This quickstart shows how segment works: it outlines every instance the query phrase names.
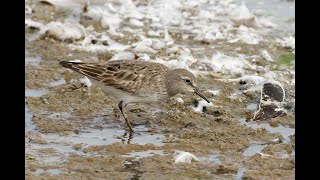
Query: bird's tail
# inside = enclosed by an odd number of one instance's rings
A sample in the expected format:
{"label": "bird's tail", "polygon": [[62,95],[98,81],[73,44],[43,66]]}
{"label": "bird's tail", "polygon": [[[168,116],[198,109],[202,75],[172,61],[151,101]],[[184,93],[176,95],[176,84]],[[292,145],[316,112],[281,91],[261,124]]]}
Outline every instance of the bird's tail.
{"label": "bird's tail", "polygon": [[99,76],[105,72],[105,67],[102,65],[95,64],[82,62],[74,61],[62,61],[61,60],[60,65],[66,68],[70,69],[88,77],[95,79],[100,81],[102,77]]}
{"label": "bird's tail", "polygon": [[61,60],[60,65],[66,68],[73,69],[74,69],[74,65],[81,64],[85,64],[83,62],[71,61],[62,61]]}

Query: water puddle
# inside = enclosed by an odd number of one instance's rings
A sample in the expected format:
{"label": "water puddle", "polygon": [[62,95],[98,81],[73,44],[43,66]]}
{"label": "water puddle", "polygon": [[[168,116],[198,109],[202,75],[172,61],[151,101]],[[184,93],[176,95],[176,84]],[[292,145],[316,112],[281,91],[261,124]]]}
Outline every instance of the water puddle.
{"label": "water puddle", "polygon": [[35,66],[39,65],[39,64],[42,60],[43,59],[39,56],[32,57],[28,56],[29,57],[25,57],[25,65],[30,64]]}
{"label": "water puddle", "polygon": [[61,85],[66,84],[65,78],[64,80],[63,78],[56,81],[53,81],[49,83],[49,86],[53,87]]}
{"label": "water puddle", "polygon": [[71,154],[75,154],[84,156],[88,156],[92,155],[88,153],[86,155],[84,152],[75,150],[70,146],[55,143],[41,144],[26,142],[25,149],[25,153],[27,153],[34,157],[37,161],[41,162],[41,164],[48,164],[46,165],[58,164],[64,162],[67,157]]}
{"label": "water puddle", "polygon": [[236,175],[235,176],[235,180],[241,180],[244,178],[242,178],[244,173],[246,170],[246,168],[239,168],[239,170],[238,170]]}
{"label": "water puddle", "polygon": [[249,103],[246,108],[246,109],[251,110],[257,110],[258,108],[258,104],[256,103]]}
{"label": "water puddle", "polygon": [[53,142],[49,142],[48,144],[41,144],[33,143],[29,143],[27,147],[31,150],[49,149],[53,149],[57,151],[59,153],[63,155],[67,155],[73,153],[79,155],[87,155],[83,152],[82,151],[78,151],[72,148],[72,146],[64,144],[57,143]]}
{"label": "water puddle", "polygon": [[64,171],[62,171],[58,169],[50,169],[46,170],[42,169],[37,169],[35,172],[35,174],[39,174],[38,175],[43,173],[46,172],[47,172],[53,175],[57,175],[62,173]]}
{"label": "water puddle", "polygon": [[214,154],[208,157],[198,157],[199,160],[203,162],[213,163],[220,164],[222,163],[219,157],[220,157],[220,154]]}
{"label": "water puddle", "polygon": [[[100,145],[107,145],[112,144],[118,142],[123,142],[123,137],[125,133],[125,130],[121,129],[109,128],[105,128],[103,129],[90,129],[89,131],[85,132],[80,132],[79,134],[65,135],[61,135],[54,133],[49,133],[45,135],[45,139],[46,139],[52,143],[67,144],[82,144],[83,146]],[[143,145],[148,144],[152,144],[157,146],[161,146],[165,144],[161,140],[165,137],[161,134],[150,134],[141,132],[140,130],[145,128],[145,126],[139,126],[141,127],[136,127],[137,134],[136,132],[127,144],[128,143],[133,144],[139,144]]]}
{"label": "water puddle", "polygon": [[[289,21],[290,19],[294,19],[295,17],[295,2],[293,1],[279,0],[246,0],[246,4],[249,9],[255,14],[259,15],[260,16],[264,16],[264,18],[270,18],[272,22],[273,22],[277,25],[276,29],[274,33],[277,35],[283,35],[289,33],[295,33],[295,21]],[[276,6],[274,5],[277,4]]]}
{"label": "water puddle", "polygon": [[267,145],[252,143],[243,153],[243,155],[249,157],[261,152],[263,148],[265,148]]}
{"label": "water puddle", "polygon": [[295,129],[293,128],[285,127],[281,125],[280,125],[277,127],[271,127],[270,124],[269,124],[265,122],[252,122],[254,121],[248,122],[247,123],[245,118],[241,118],[240,121],[243,125],[245,125],[254,129],[261,128],[265,128],[268,132],[273,133],[280,133],[282,135],[284,144],[285,143],[287,143],[291,140],[290,139],[289,135],[290,136],[295,134]]}
{"label": "water puddle", "polygon": [[25,133],[29,132],[30,131],[35,131],[36,127],[33,123],[32,120],[32,113],[31,113],[29,108],[27,104],[25,104]]}
{"label": "water puddle", "polygon": [[[96,154],[89,153],[85,153],[80,149],[76,150],[73,146],[80,143],[83,148],[93,145],[107,145],[112,144],[117,142],[121,142],[131,144],[139,144],[143,145],[148,144],[152,144],[158,146],[165,145],[161,140],[165,137],[161,134],[154,134],[146,133],[147,129],[144,125],[136,126],[136,127],[137,134],[136,132],[131,138],[124,137],[125,131],[124,129],[109,128],[99,129],[90,129],[85,132],[81,132],[78,134],[73,133],[69,135],[63,135],[55,133],[40,133],[41,137],[48,143],[40,144],[31,142],[26,138],[25,145],[26,153],[30,154],[42,163],[49,164],[61,163],[67,157],[71,154],[75,154],[83,156],[93,156]],[[26,133],[32,131],[36,131],[36,127],[32,122],[32,115],[26,103],[25,110],[25,127]],[[156,151],[136,152],[131,153],[127,156],[138,157],[145,157],[150,156],[154,154],[164,155],[163,151],[154,150]],[[47,152],[45,156],[41,155],[43,151]]]}
{"label": "water puddle", "polygon": [[[245,122],[247,121],[243,118],[239,121],[244,125],[245,125],[254,129],[261,128],[265,128],[268,132],[273,133],[280,133],[282,136],[283,137],[282,142],[285,143],[289,143],[290,139],[290,136],[295,134],[295,129],[287,127],[280,125],[277,127],[271,127],[270,124],[263,122],[264,123],[258,122],[260,123],[254,122]],[[249,145],[249,146],[243,153],[243,155],[248,157],[252,156],[257,153],[260,153],[263,148],[267,146],[267,144],[254,142]],[[283,158],[287,158],[288,156],[288,154],[284,153],[285,154],[281,154],[277,155],[278,157]]]}
{"label": "water puddle", "polygon": [[32,159],[37,161],[44,165],[51,165],[56,164],[63,163],[65,158],[67,157],[62,154],[53,154],[49,153],[44,155],[43,153],[39,153],[45,151],[45,149],[48,151],[50,151],[51,150],[44,148],[40,148],[35,146],[39,144],[29,143],[31,144],[26,145],[25,148],[25,153],[28,154],[28,157],[32,157]]}
{"label": "water puddle", "polygon": [[141,158],[152,156],[158,154],[156,155],[160,155],[162,156],[166,154],[162,151],[164,150],[147,150],[149,151],[133,152],[129,153],[126,155],[123,156],[128,157],[133,157],[138,159]]}
{"label": "water puddle", "polygon": [[[77,144],[81,144],[83,148],[93,145],[107,145],[112,144],[118,142],[123,142],[122,137],[125,132],[124,130],[106,129],[102,130],[93,130],[89,132],[82,133],[70,135],[61,135],[54,133],[42,134],[42,138],[49,142],[45,144],[30,143],[26,142],[26,153],[37,154],[36,152],[40,150],[49,149],[53,149],[59,153],[59,155],[54,154],[50,156],[46,157],[40,157],[42,162],[49,164],[61,162],[61,160],[68,156],[70,153],[85,156],[93,156],[96,154],[85,153],[81,150],[77,150],[72,147]],[[131,140],[130,144],[142,144],[140,145],[149,144],[153,144],[159,146],[163,146],[162,140],[164,136],[159,134],[153,134],[155,135],[147,134],[134,135],[134,136]],[[147,152],[134,152],[128,156],[137,156],[144,157],[149,156],[153,154],[158,154],[163,155],[163,152],[159,151]]]}
{"label": "water puddle", "polygon": [[47,93],[47,90],[43,89],[25,89],[25,97],[40,97]]}
{"label": "water puddle", "polygon": [[286,153],[288,152],[283,151],[281,152],[279,152],[275,154],[276,157],[284,159],[290,157],[290,154]]}

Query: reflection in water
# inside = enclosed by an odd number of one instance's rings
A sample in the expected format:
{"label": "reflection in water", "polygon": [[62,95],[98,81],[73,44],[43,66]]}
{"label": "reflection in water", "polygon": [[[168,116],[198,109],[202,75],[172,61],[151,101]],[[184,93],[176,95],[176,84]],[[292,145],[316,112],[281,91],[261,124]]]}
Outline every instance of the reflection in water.
{"label": "reflection in water", "polygon": [[127,132],[126,130],[123,136],[122,141],[122,142],[128,144],[130,144],[132,137],[133,139],[133,134],[135,134],[131,131]]}
{"label": "reflection in water", "polygon": [[[145,124],[140,124],[133,127],[135,128],[135,132],[133,134],[131,131],[127,130],[126,129],[121,139],[122,142],[127,144],[131,144],[132,139],[134,144],[135,143],[138,143],[139,145],[142,141],[146,140],[149,142],[145,144],[151,143],[151,144],[155,143],[152,141],[148,141],[150,140],[154,138],[154,137],[159,140],[161,138],[157,136],[159,135],[147,134],[143,134],[150,131],[148,130],[150,129],[146,128]],[[153,136],[153,138],[151,136],[148,140],[146,139],[143,140],[142,138],[146,136],[147,135]],[[134,138],[136,139],[134,140],[133,140]]]}
{"label": "reflection in water", "polygon": [[[139,145],[152,144],[158,146],[162,146],[163,144],[162,139],[165,137],[161,134],[154,134],[144,133],[143,130],[147,128],[144,125],[136,126],[137,133],[131,134],[121,129],[112,128],[96,129],[90,129],[90,131],[85,132],[81,132],[78,134],[74,134],[64,135],[56,133],[40,133],[41,137],[49,143],[45,144],[40,144],[26,141],[26,153],[32,154],[36,155],[38,150],[49,148],[56,150],[58,154],[52,154],[47,157],[41,157],[43,163],[47,160],[42,158],[52,158],[56,157],[59,158],[53,162],[55,162],[61,159],[60,154],[64,157],[68,156],[71,153],[75,153],[81,155],[90,156],[95,154],[85,153],[81,150],[77,150],[72,147],[77,144],[81,144],[82,148],[80,149],[84,149],[89,146],[102,145],[107,145],[115,143],[120,142],[127,144],[141,144]],[[30,117],[26,124],[26,129],[30,131],[35,131],[34,127],[32,127],[30,123],[33,117]]]}

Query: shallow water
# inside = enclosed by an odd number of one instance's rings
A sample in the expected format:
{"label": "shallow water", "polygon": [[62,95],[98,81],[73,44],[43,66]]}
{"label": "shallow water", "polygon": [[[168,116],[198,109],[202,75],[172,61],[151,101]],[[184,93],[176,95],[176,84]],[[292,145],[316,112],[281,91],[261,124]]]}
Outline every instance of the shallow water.
{"label": "shallow water", "polygon": [[[25,147],[26,149],[26,153],[34,154],[36,157],[37,151],[45,149],[53,149],[61,155],[54,154],[50,154],[45,157],[39,157],[43,163],[47,164],[58,163],[60,162],[71,153],[73,153],[84,156],[91,156],[95,154],[89,153],[84,153],[81,149],[77,150],[72,147],[76,144],[81,144],[83,148],[93,145],[107,145],[112,144],[117,142],[121,142],[131,144],[141,144],[139,145],[152,144],[158,146],[165,145],[161,140],[165,137],[161,134],[151,134],[143,132],[146,128],[144,125],[136,126],[137,133],[135,133],[133,138],[124,137],[125,131],[126,130],[114,128],[94,129],[87,130],[86,132],[80,132],[79,134],[65,135],[60,135],[56,133],[41,133],[41,137],[49,143],[41,144],[26,141]],[[32,122],[32,114],[29,110],[28,106],[26,104],[25,108],[26,122],[25,128],[26,132],[35,131],[36,126]],[[139,155],[145,157],[150,153],[154,153],[164,155],[159,151],[148,152],[137,152],[131,156]]]}
{"label": "shallow water", "polygon": [[35,131],[36,126],[34,124],[32,121],[32,113],[31,113],[29,108],[26,102],[25,107],[25,133],[26,133],[30,131]]}
{"label": "shallow water", "polygon": [[47,93],[48,91],[45,89],[25,89],[25,97],[40,97]]}
{"label": "shallow water", "polygon": [[277,127],[271,127],[269,123],[263,122],[260,123],[252,121],[250,122],[246,122],[246,119],[243,118],[239,121],[244,125],[245,125],[254,129],[261,128],[265,128],[268,132],[273,133],[280,133],[282,135],[284,144],[285,143],[288,143],[290,140],[289,136],[294,135],[295,133],[295,129],[293,128],[287,127],[283,127],[285,126],[280,125]]}
{"label": "shallow water", "polygon": [[274,31],[271,32],[276,35],[283,36],[289,34],[295,34],[295,3],[293,0],[292,2],[285,0],[245,0],[247,6],[254,14],[258,15],[258,18],[263,18],[261,17],[269,18],[272,22],[276,24],[277,26]]}
{"label": "shallow water", "polygon": [[[231,174],[215,174],[218,165],[225,166],[224,162],[233,162],[239,171],[234,175],[234,179],[242,179],[244,172],[248,170],[257,172],[248,179],[260,179],[265,173],[264,169],[255,169],[255,162],[247,164],[243,161],[260,152],[267,145],[257,143],[260,137],[255,134],[244,135],[237,129],[245,129],[236,121],[243,116],[243,102],[247,100],[242,88],[237,81],[219,81],[223,79],[236,79],[245,76],[260,76],[267,80],[270,76],[288,88],[293,88],[287,81],[294,82],[294,76],[281,74],[295,70],[283,68],[280,72],[272,70],[275,64],[271,59],[277,60],[277,56],[288,53],[294,58],[294,48],[284,48],[282,42],[276,41],[295,34],[295,3],[278,0],[244,0],[248,8],[257,17],[258,21],[275,27],[248,28],[244,26],[236,27],[230,21],[231,12],[241,4],[241,0],[221,1],[191,0],[169,1],[136,1],[126,0],[105,2],[97,5],[93,0],[88,8],[88,13],[80,14],[81,6],[67,7],[71,4],[64,0],[58,2],[62,3],[63,11],[57,6],[37,5],[32,1],[25,1],[30,10],[26,17],[26,68],[31,70],[26,82],[26,87],[35,87],[39,84],[49,86],[42,89],[25,89],[26,97],[39,97],[51,93],[73,92],[78,93],[70,102],[60,103],[59,99],[43,107],[38,98],[26,98],[37,114],[49,107],[47,117],[52,118],[65,116],[73,120],[76,112],[85,112],[81,118],[87,121],[75,120],[76,123],[60,124],[55,130],[60,133],[44,133],[32,123],[32,114],[26,104],[25,111],[25,129],[34,139],[39,136],[48,143],[40,144],[26,138],[26,153],[31,156],[26,160],[26,170],[44,179],[48,178],[48,173],[62,177],[68,172],[61,172],[74,160],[71,154],[78,154],[77,158],[87,159],[87,157],[108,156],[104,152],[94,149],[92,153],[85,153],[84,149],[94,145],[102,146],[120,142],[126,149],[131,144],[154,144],[157,150],[149,150],[147,146],[137,146],[142,149],[131,153],[129,148],[124,156],[121,152],[112,152],[119,155],[112,160],[122,163],[125,156],[124,168],[118,168],[116,164],[110,164],[110,173],[117,179],[134,179],[159,177],[159,174],[166,175],[163,179],[175,178],[175,172],[172,173],[172,166],[166,165],[167,150],[173,150],[178,147],[182,150],[193,152],[201,152],[206,147],[213,153],[208,156],[197,154],[201,164],[211,168],[203,175],[204,169],[192,166],[195,164],[185,164],[175,167],[176,173],[190,167],[194,168],[194,172],[187,174],[180,174],[182,179],[211,179],[223,179]],[[157,129],[149,129],[145,125],[135,126],[136,133],[130,138],[122,128],[123,121],[110,120],[111,126],[105,118],[118,118],[118,114],[114,110],[112,98],[101,101],[107,108],[99,111],[100,105],[83,103],[79,108],[79,102],[83,102],[98,95],[93,93],[91,97],[87,97],[75,87],[66,86],[66,91],[59,91],[60,86],[66,85],[65,77],[75,78],[75,73],[71,73],[56,65],[61,60],[77,59],[88,62],[104,62],[111,58],[122,57],[161,63],[171,68],[182,67],[191,70],[199,80],[200,91],[209,91],[214,107],[208,108],[208,111],[214,109],[221,113],[220,117],[186,111],[182,114],[177,111],[177,116],[158,112],[163,110],[145,107],[152,117],[150,121],[143,113],[135,114],[150,126],[156,125]],[[264,128],[268,131],[262,139],[274,136],[269,133],[281,133],[286,144],[290,141],[289,136],[295,133],[294,129],[283,126],[273,128],[268,123],[248,122],[241,118],[240,123],[252,128]],[[66,28],[65,32],[54,38],[47,36],[40,38],[39,31],[27,27],[31,23],[38,24],[40,28],[51,28],[60,22],[62,30],[69,19],[84,28]],[[102,178],[106,178],[110,174],[90,173],[83,171],[74,171],[74,176],[67,174],[72,178]],[[288,154],[284,153],[285,147],[275,154],[288,163]],[[91,157],[88,163],[102,169],[106,166]],[[77,34],[85,29],[85,39],[69,41]],[[251,111],[258,109],[258,104],[251,103],[244,107]],[[63,106],[69,106],[68,113],[52,111]],[[55,169],[44,165],[34,172],[34,164],[56,165]],[[60,126],[76,130],[81,125],[80,132],[59,130]],[[210,130],[209,124],[220,130],[219,134],[213,134]],[[143,164],[145,159],[160,158],[160,161]],[[231,157],[219,156],[221,151],[230,151]],[[288,169],[277,167],[282,175],[288,175]],[[192,122],[190,126],[182,128],[186,120]],[[274,164],[263,164],[268,169],[274,168]],[[249,147],[243,151],[243,156],[239,151],[239,147]],[[147,46],[150,39],[159,43]],[[133,173],[133,177],[120,174],[124,172]],[[234,137],[244,137],[234,144]],[[163,143],[164,136],[173,136]],[[291,177],[294,176],[294,170],[290,169]],[[254,92],[250,101],[258,95]],[[146,47],[135,48],[144,43]],[[247,88],[257,88],[250,85],[246,84]],[[48,77],[54,77],[53,80],[48,81]],[[289,156],[295,156],[295,150]],[[147,174],[143,169],[150,169]],[[58,39],[67,36],[65,40]],[[161,157],[151,157],[158,154]],[[30,83],[37,79],[37,83]],[[128,52],[132,54],[119,54]],[[268,174],[273,171],[266,170]],[[288,43],[294,43],[294,39]],[[52,69],[53,64],[56,68]]]}
{"label": "shallow water", "polygon": [[50,169],[46,170],[42,169],[36,169],[35,174],[40,174],[46,172],[51,173],[49,174],[56,175],[61,173],[64,172],[58,169]]}
{"label": "shallow water", "polygon": [[214,155],[210,155],[209,157],[204,156],[206,157],[198,157],[199,160],[203,162],[207,162],[212,163],[220,164],[222,163],[219,157],[220,157],[220,154],[212,154]]}
{"label": "shallow water", "polygon": [[256,103],[249,103],[246,108],[246,109],[250,110],[254,110],[258,109],[258,104]]}
{"label": "shallow water", "polygon": [[61,79],[60,79],[56,81],[50,82],[49,85],[50,86],[52,87],[61,85],[66,84],[66,82],[64,78],[63,78]]}
{"label": "shallow water", "polygon": [[[70,153],[85,156],[95,156],[91,153],[86,153],[81,150],[84,148],[93,145],[108,145],[113,143],[120,142],[131,144],[139,144],[143,145],[148,144],[153,144],[157,146],[161,146],[165,144],[161,140],[165,137],[161,134],[152,134],[145,132],[147,129],[144,125],[136,126],[136,132],[132,138],[124,137],[125,131],[124,129],[113,128],[95,129],[90,128],[84,132],[80,132],[79,134],[63,135],[55,133],[40,133],[41,138],[42,138],[48,143],[41,144],[30,142],[26,137],[25,144],[26,153],[30,154],[42,163],[45,164],[55,164],[63,162],[70,154]],[[31,131],[32,132],[38,132],[35,125],[32,121],[32,114],[29,109],[27,103],[25,106],[25,129],[26,133]],[[138,152],[134,152],[127,156],[131,157],[137,156],[144,157],[150,156],[154,154],[158,154],[163,155],[162,151],[155,150],[155,151]],[[47,149],[53,149],[56,153],[50,153],[44,156],[39,154],[38,152]],[[72,147],[76,144],[82,144],[82,149],[77,150]]]}
{"label": "shallow water", "polygon": [[[245,119],[241,119],[240,122],[245,125],[247,126],[255,129],[260,128],[265,128],[268,132],[273,133],[279,133],[281,134],[283,138],[282,142],[285,143],[289,143],[291,134],[292,135],[295,134],[295,129],[287,127],[280,125],[277,127],[271,127],[270,124],[266,123],[267,122],[260,123],[252,121],[253,122],[246,122],[246,120]],[[267,145],[263,143],[259,143],[254,142],[250,143],[249,147],[244,150],[243,155],[246,156],[252,156],[257,153],[260,153]],[[288,156],[284,155],[279,155],[279,157],[283,157],[284,158]]]}
{"label": "shallow water", "polygon": [[157,154],[158,155],[164,155],[166,154],[162,151],[164,150],[150,150],[146,151],[135,152],[127,153],[129,154],[123,156],[127,157],[133,157],[138,159],[140,158],[152,156]]}
{"label": "shallow water", "polygon": [[[49,133],[45,135],[45,138],[53,143],[66,144],[81,144],[85,146],[98,145],[107,145],[118,142],[123,142],[124,140],[127,144],[128,143],[128,139],[124,137],[125,131],[126,130],[114,128],[105,128],[103,129],[92,129],[88,130],[85,132],[81,132],[78,134],[68,135],[70,136],[55,134],[57,133]],[[163,146],[162,139],[165,137],[161,134],[151,134],[142,132],[138,130],[139,128],[135,130],[137,131],[132,138],[129,143],[132,144],[142,144],[140,145],[148,144],[152,144],[158,146]]]}
{"label": "shallow water", "polygon": [[34,57],[26,56],[25,59],[25,65],[30,64],[31,65],[38,66],[39,64],[42,60],[43,59],[39,56]]}
{"label": "shallow water", "polygon": [[245,168],[239,168],[239,170],[238,170],[236,175],[235,176],[235,180],[242,180],[243,178],[242,177],[244,173],[247,169]]}
{"label": "shallow water", "polygon": [[263,148],[264,148],[268,145],[264,145],[252,143],[243,153],[244,156],[252,156],[256,154],[261,152]]}

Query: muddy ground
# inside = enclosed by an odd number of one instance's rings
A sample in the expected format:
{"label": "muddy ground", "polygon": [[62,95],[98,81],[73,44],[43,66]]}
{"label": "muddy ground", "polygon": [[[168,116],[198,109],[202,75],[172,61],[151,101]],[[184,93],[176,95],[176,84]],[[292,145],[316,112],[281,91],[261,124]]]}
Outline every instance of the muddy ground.
{"label": "muddy ground", "polygon": [[[143,104],[129,105],[127,113],[129,118],[137,131],[131,138],[125,133],[126,125],[117,107],[118,101],[94,86],[89,89],[78,80],[83,77],[60,66],[58,62],[62,60],[87,59],[95,59],[98,63],[106,62],[112,57],[113,53],[95,53],[77,50],[69,48],[68,43],[46,37],[31,41],[27,40],[37,30],[26,28],[26,58],[33,59],[26,63],[25,69],[26,107],[26,146],[25,167],[26,179],[200,179],[295,179],[295,138],[294,134],[295,122],[294,115],[290,114],[275,118],[267,122],[252,122],[253,113],[257,108],[247,108],[251,104],[258,105],[260,93],[247,94],[242,92],[243,86],[237,82],[220,82],[218,77],[211,75],[197,79],[201,89],[219,90],[219,94],[204,93],[215,105],[207,108],[202,112],[195,112],[191,107],[200,99],[196,96],[181,96],[185,104],[179,104],[174,98],[158,106],[151,106]],[[187,151],[195,155],[200,160],[190,163],[175,163],[174,158],[175,150]],[[48,17],[35,9],[34,18],[45,20],[49,18],[55,18],[55,15]],[[260,123],[268,126],[268,128],[259,127]],[[287,130],[292,132],[286,137]],[[283,128],[278,131],[271,128]],[[287,49],[280,49],[281,53]],[[211,46],[209,43],[202,46]],[[35,59],[40,60],[35,63]]]}

